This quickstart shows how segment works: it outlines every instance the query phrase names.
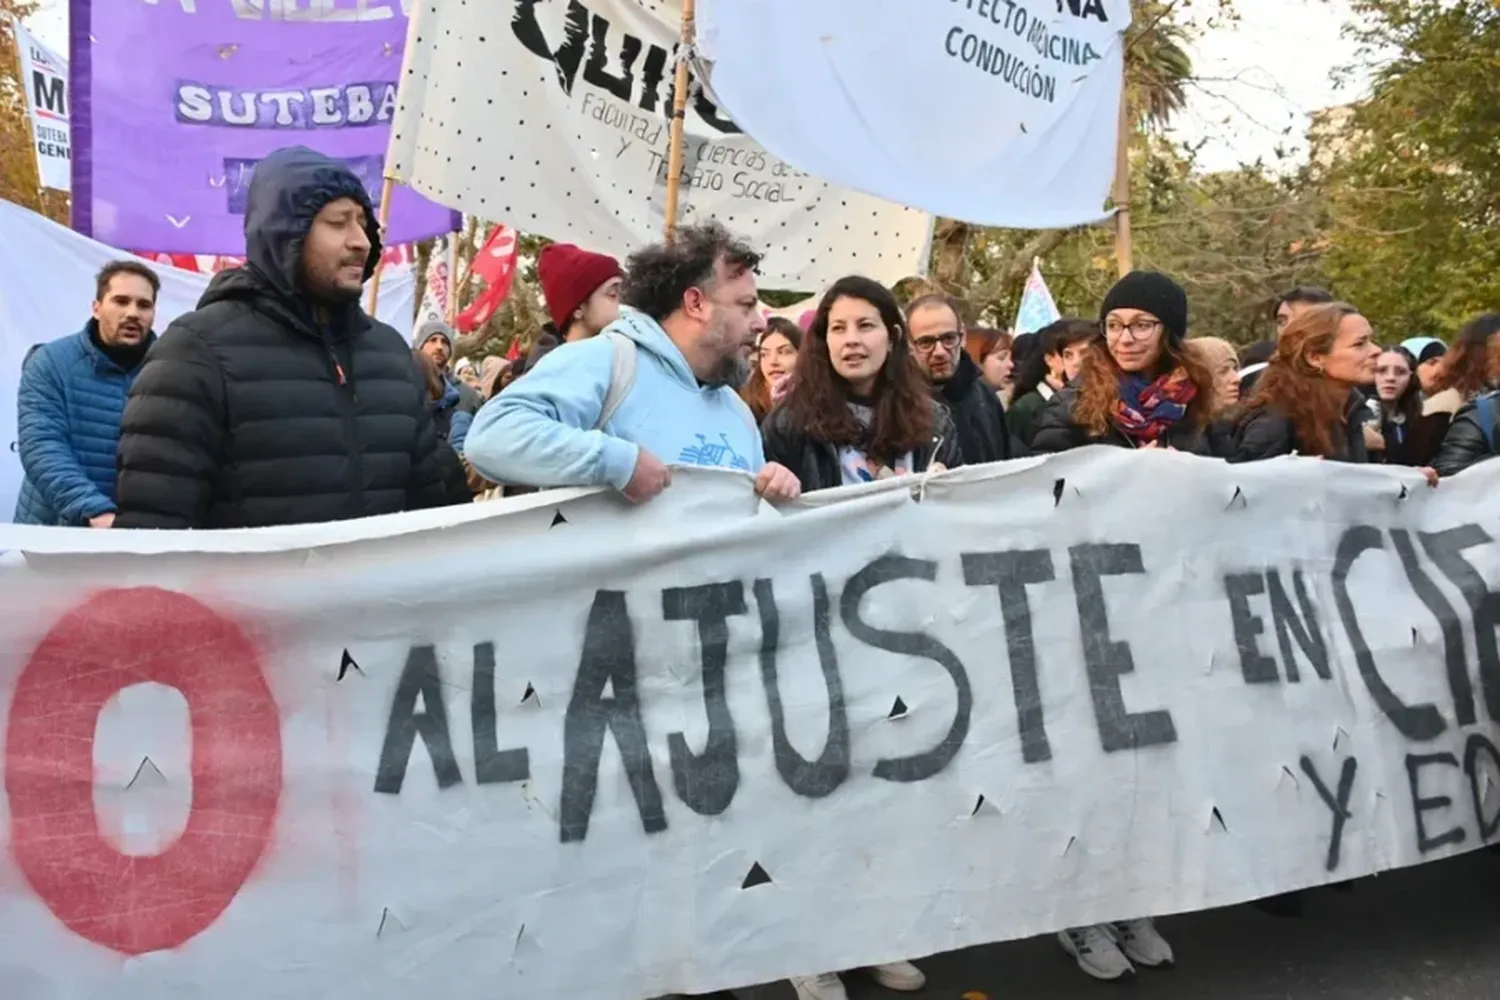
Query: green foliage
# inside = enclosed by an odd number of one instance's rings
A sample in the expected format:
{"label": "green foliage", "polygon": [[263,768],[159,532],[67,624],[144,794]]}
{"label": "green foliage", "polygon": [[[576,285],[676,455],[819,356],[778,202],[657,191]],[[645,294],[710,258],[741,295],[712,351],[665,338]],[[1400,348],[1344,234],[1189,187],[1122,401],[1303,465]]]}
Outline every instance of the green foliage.
{"label": "green foliage", "polygon": [[1332,217],[1326,266],[1337,293],[1357,303],[1381,329],[1396,335],[1431,332],[1446,335],[1473,313],[1500,307],[1500,8],[1491,0],[1354,0],[1354,33],[1368,60],[1377,60],[1371,97],[1357,106],[1343,138],[1343,155],[1330,169],[1326,180]]}

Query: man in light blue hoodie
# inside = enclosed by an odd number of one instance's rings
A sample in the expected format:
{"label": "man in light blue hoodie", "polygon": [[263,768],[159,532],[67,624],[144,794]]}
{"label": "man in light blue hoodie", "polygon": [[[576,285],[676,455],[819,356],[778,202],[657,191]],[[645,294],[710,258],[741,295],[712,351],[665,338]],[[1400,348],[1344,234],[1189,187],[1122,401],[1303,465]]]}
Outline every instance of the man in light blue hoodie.
{"label": "man in light blue hoodie", "polygon": [[801,491],[797,477],[781,465],[765,462],[760,434],[751,412],[735,391],[749,376],[755,339],[765,327],[754,279],[760,256],[717,224],[681,228],[673,243],[646,247],[628,259],[621,316],[596,338],[561,345],[481,409],[465,440],[465,457],[490,481],[543,488],[611,485],[637,504],[653,498],[671,482],[667,463],[739,469],[756,477],[757,492],[770,501],[795,499]]}

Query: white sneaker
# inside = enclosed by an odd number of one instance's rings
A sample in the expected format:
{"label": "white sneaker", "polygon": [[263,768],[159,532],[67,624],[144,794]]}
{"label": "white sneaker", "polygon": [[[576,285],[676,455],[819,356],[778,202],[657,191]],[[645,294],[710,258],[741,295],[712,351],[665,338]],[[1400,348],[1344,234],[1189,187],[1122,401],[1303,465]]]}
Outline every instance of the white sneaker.
{"label": "white sneaker", "polygon": [[1097,979],[1109,981],[1119,979],[1134,972],[1134,968],[1118,946],[1115,938],[1106,925],[1092,925],[1086,927],[1072,928],[1059,932],[1058,939],[1062,949],[1075,958],[1082,971]]}
{"label": "white sneaker", "polygon": [[1110,926],[1121,950],[1135,964],[1148,967],[1173,966],[1174,954],[1170,945],[1155,928],[1151,918],[1141,918],[1128,921],[1116,922]]}
{"label": "white sneaker", "polygon": [[913,964],[905,961],[872,966],[867,970],[876,983],[890,990],[898,992],[920,992],[926,984],[926,976]]}
{"label": "white sneaker", "polygon": [[789,981],[796,993],[798,1000],[848,1000],[845,988],[837,973],[825,973],[813,976],[792,977]]}

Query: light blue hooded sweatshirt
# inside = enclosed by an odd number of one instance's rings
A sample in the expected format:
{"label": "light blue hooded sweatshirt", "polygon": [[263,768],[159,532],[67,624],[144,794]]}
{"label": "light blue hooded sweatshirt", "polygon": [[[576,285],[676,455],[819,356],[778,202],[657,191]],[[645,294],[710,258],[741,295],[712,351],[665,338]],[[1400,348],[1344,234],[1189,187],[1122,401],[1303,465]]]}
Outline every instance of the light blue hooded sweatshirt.
{"label": "light blue hooded sweatshirt", "polygon": [[593,429],[602,412],[612,375],[616,346],[608,335],[559,346],[484,406],[476,416],[464,442],[464,456],[489,480],[512,485],[549,488],[603,486],[624,489],[632,476],[640,448],[644,448],[666,464],[712,466],[757,473],[765,463],[762,440],[749,408],[730,387],[701,387],[683,355],[656,320],[629,308],[605,331],[622,334],[637,344],[635,384],[601,431]]}

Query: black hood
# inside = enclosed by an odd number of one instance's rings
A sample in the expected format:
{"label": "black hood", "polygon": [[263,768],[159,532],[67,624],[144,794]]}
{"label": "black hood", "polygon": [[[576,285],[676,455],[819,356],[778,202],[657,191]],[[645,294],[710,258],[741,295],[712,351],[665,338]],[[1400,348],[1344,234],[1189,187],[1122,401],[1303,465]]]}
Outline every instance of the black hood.
{"label": "black hood", "polygon": [[951,404],[958,403],[982,375],[982,371],[965,350],[959,347],[957,364],[953,375],[947,381],[934,385],[939,397]]}
{"label": "black hood", "polygon": [[247,266],[222,272],[214,278],[199,304],[205,306],[220,299],[270,290],[289,305],[298,306],[305,300],[300,280],[300,264],[305,238],[317,213],[330,202],[344,197],[355,199],[364,209],[371,248],[365,264],[364,278],[369,279],[378,265],[381,253],[378,222],[370,196],[354,172],[341,162],[305,147],[297,146],[279,149],[257,163],[247,197],[245,220]]}

